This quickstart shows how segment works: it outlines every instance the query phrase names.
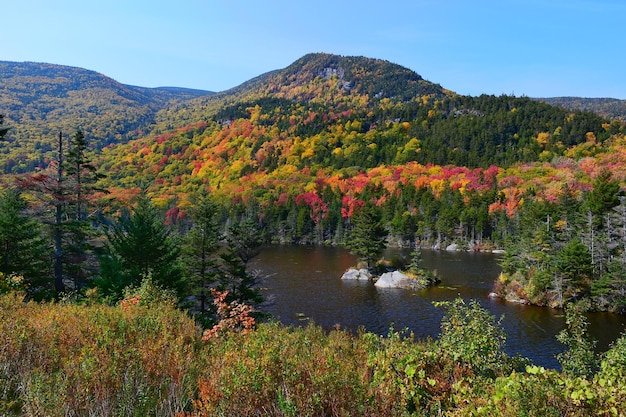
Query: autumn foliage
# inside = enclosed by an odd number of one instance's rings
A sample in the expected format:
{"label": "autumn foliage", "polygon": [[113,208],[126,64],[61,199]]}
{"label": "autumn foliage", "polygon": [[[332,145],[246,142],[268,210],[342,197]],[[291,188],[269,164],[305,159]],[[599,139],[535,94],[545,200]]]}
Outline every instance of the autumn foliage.
{"label": "autumn foliage", "polygon": [[[156,292],[145,292],[128,298],[118,306],[73,302],[45,303],[24,302],[23,294],[11,292],[0,297],[0,413],[9,416],[65,416],[69,415],[118,416],[140,415],[189,417],[222,416],[330,416],[363,415],[371,416],[476,415],[482,410],[496,416],[515,416],[523,410],[530,415],[622,415],[626,393],[623,377],[624,338],[619,339],[607,354],[601,356],[594,375],[578,376],[528,365],[524,359],[508,357],[501,349],[505,342],[494,318],[476,303],[466,304],[460,300],[447,304],[439,341],[416,341],[409,335],[392,331],[385,337],[365,332],[355,335],[338,329],[328,332],[312,324],[305,327],[285,327],[275,323],[264,323],[241,332],[224,325],[218,336],[206,340],[197,324],[185,313],[172,307]],[[216,293],[219,304],[224,302],[222,294]],[[482,356],[497,360],[482,361]]]}
{"label": "autumn foliage", "polygon": [[239,332],[246,334],[250,332],[255,327],[255,318],[251,315],[252,307],[234,300],[229,303],[225,301],[228,296],[229,291],[218,291],[212,288],[213,302],[217,309],[218,323],[209,329],[206,329],[203,334],[202,339],[206,341],[216,338],[226,333]]}
{"label": "autumn foliage", "polygon": [[140,306],[137,298],[126,300],[119,308],[97,304],[86,306],[65,302],[45,304],[24,303],[20,294],[11,293],[0,298],[0,353],[0,386],[0,412],[4,415],[47,416],[81,415],[168,415],[184,410],[194,391],[194,385],[190,378],[198,369],[199,363],[196,359],[199,332],[194,321],[181,312],[167,305]]}

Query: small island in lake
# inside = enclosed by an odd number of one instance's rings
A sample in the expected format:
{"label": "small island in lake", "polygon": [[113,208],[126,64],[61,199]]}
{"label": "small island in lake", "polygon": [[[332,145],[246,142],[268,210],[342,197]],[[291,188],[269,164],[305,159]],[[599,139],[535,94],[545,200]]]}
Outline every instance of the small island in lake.
{"label": "small island in lake", "polygon": [[411,261],[406,271],[395,270],[391,271],[386,271],[381,274],[373,273],[368,268],[361,265],[347,270],[341,277],[342,280],[361,280],[374,281],[374,285],[379,288],[402,288],[416,290],[425,289],[439,284],[440,280],[430,271],[422,267],[421,253],[418,247],[411,254]]}

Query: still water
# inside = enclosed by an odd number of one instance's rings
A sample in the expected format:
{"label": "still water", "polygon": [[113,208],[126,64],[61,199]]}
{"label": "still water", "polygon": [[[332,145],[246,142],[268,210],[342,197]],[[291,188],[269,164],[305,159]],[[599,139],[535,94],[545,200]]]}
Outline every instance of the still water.
{"label": "still water", "polygon": [[[266,247],[251,263],[251,268],[263,274],[263,294],[268,301],[265,310],[285,324],[301,325],[311,321],[327,329],[336,326],[353,331],[362,326],[368,331],[383,335],[387,334],[391,325],[397,330],[410,329],[418,339],[437,338],[443,311],[433,306],[434,301],[451,300],[459,296],[465,300],[476,299],[497,318],[503,316],[502,325],[507,335],[506,352],[511,355],[518,354],[532,360],[534,364],[552,368],[560,367],[554,356],[564,348],[554,336],[566,326],[562,310],[528,306],[487,298],[493,283],[500,271],[495,254],[435,251],[422,251],[423,266],[435,272],[442,282],[437,287],[417,292],[400,289],[380,289],[368,282],[344,281],[340,279],[344,271],[356,263],[355,258],[342,248],[285,245]],[[622,333],[626,325],[626,317],[607,313],[589,314],[591,335],[598,340],[598,349],[603,350]],[[389,251],[387,257],[397,256],[398,252]]]}

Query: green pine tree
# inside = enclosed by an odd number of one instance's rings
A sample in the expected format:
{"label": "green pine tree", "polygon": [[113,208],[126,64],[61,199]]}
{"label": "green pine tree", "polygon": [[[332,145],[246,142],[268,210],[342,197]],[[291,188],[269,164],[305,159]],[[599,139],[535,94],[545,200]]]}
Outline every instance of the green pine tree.
{"label": "green pine tree", "polygon": [[565,282],[568,286],[572,296],[576,296],[580,294],[588,292],[593,270],[592,259],[589,249],[577,238],[570,240],[556,255],[556,268],[559,273],[563,275]]}
{"label": "green pine tree", "polygon": [[0,271],[7,275],[13,275],[22,276],[29,292],[36,298],[40,298],[48,296],[52,289],[51,261],[52,253],[49,241],[44,236],[41,225],[25,213],[27,206],[26,202],[21,196],[19,192],[13,189],[6,189],[0,195]]}
{"label": "green pine tree", "polygon": [[247,218],[240,222],[233,224],[230,228],[226,238],[229,246],[245,264],[259,253],[263,238],[262,232],[252,219]]}
{"label": "green pine tree", "polygon": [[386,232],[382,224],[380,211],[371,203],[367,203],[352,217],[352,229],[350,232],[350,236],[347,240],[346,246],[351,253],[357,257],[359,261],[365,263],[367,268],[372,268],[374,264],[379,258],[381,253],[386,246],[385,242]]}
{"label": "green pine tree", "polygon": [[101,264],[105,266],[101,271],[101,276],[97,281],[97,285],[105,296],[112,300],[119,300],[123,294],[119,293],[119,289],[129,286],[139,286],[144,278],[150,277],[155,285],[176,291],[179,296],[183,296],[185,288],[182,270],[180,266],[180,249],[174,237],[164,223],[158,211],[147,197],[140,197],[131,215],[120,219],[108,234],[108,242],[107,249],[101,260]]}
{"label": "green pine tree", "polygon": [[90,242],[95,235],[89,219],[94,216],[89,210],[94,206],[90,198],[96,191],[107,192],[97,186],[98,181],[106,176],[98,173],[91,160],[88,150],[88,142],[81,130],[77,130],[71,140],[69,144],[64,163],[65,176],[63,181],[66,204],[64,208],[63,234],[64,256],[64,274],[67,278],[71,278],[77,286],[85,283],[89,277],[95,274],[93,267],[93,248]]}
{"label": "green pine tree", "polygon": [[252,305],[260,303],[262,299],[258,286],[259,274],[252,273],[247,269],[247,265],[250,260],[259,253],[261,245],[263,241],[261,232],[255,223],[250,219],[246,219],[231,226],[226,236],[226,248],[220,255],[220,265],[218,281],[220,290],[229,290],[229,301],[235,300],[241,303]]}
{"label": "green pine tree", "polygon": [[208,195],[202,195],[190,211],[192,226],[185,238],[182,255],[189,279],[189,283],[193,294],[197,297],[200,304],[200,311],[205,312],[207,308],[207,296],[208,286],[217,279],[217,254],[221,246],[218,219],[218,208],[210,199]]}
{"label": "green pine tree", "polygon": [[602,222],[601,216],[620,204],[620,195],[622,195],[621,188],[618,181],[612,178],[612,173],[606,168],[604,167],[593,182],[593,188],[587,195],[586,202],[586,206],[593,215],[598,224]]}
{"label": "green pine tree", "polygon": [[65,160],[66,179],[68,190],[68,194],[71,193],[71,211],[66,214],[77,221],[84,221],[88,216],[89,196],[98,191],[107,192],[97,186],[97,182],[106,176],[98,172],[96,168],[92,163],[88,150],[88,142],[81,130],[77,130],[70,143]]}

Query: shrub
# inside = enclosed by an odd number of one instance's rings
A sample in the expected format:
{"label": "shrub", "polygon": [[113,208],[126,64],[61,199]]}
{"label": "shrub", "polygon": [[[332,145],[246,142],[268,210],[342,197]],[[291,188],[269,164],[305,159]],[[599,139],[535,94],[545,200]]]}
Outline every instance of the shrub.
{"label": "shrub", "polygon": [[[527,374],[514,372],[509,375],[497,378],[491,391],[480,396],[483,401],[468,401],[457,411],[457,415],[474,415],[512,417],[526,417],[543,416],[548,417],[571,416],[582,416],[595,415],[583,407],[577,407],[569,397],[566,389],[564,389],[565,381],[559,372],[529,365]],[[464,393],[465,398],[470,397],[476,393]]]}
{"label": "shrub", "polygon": [[387,338],[381,338],[377,341],[378,346],[373,345],[369,350],[368,364],[371,369],[372,376],[371,385],[374,389],[372,394],[375,401],[383,415],[429,415],[439,413],[452,406],[452,384],[464,376],[469,377],[466,369],[462,369],[441,354],[439,346],[431,340],[421,343],[415,343],[412,336],[392,331]]}
{"label": "shrub", "polygon": [[194,322],[183,313],[167,305],[152,305],[148,307],[133,303],[126,309],[95,304],[89,307],[62,303],[25,303],[15,294],[0,296],[0,380],[4,389],[0,391],[0,414],[4,413],[29,416],[104,415],[145,415],[168,416],[185,410],[194,394],[196,369],[202,367],[196,356],[200,333]]}
{"label": "shrub", "polygon": [[252,334],[232,333],[227,337],[211,339],[209,343],[211,353],[206,367],[199,380],[199,397],[194,403],[195,411],[186,416],[255,416],[260,414],[269,416],[334,415],[364,415],[369,403],[367,399],[367,370],[362,366],[366,361],[366,353],[356,338],[343,331],[333,331],[327,334],[319,327],[312,325],[305,328],[287,328],[275,323],[261,324]]}
{"label": "shrub", "polygon": [[218,291],[212,288],[212,293],[219,318],[219,322],[211,328],[204,331],[203,336],[203,340],[208,340],[230,332],[241,332],[245,334],[251,331],[254,327],[256,323],[254,317],[251,315],[252,311],[252,307],[234,300],[229,303],[225,301],[229,293],[228,291]]}
{"label": "shrub", "polygon": [[482,308],[477,301],[473,300],[466,304],[462,299],[458,298],[450,302],[434,303],[439,307],[443,307],[446,311],[441,323],[441,331],[439,341],[443,354],[451,357],[453,361],[468,367],[475,373],[484,376],[496,376],[524,366],[526,362],[518,358],[511,358],[503,352],[506,340],[504,330],[499,326],[501,319],[497,321],[486,309]]}
{"label": "shrub", "polygon": [[356,336],[341,330],[327,332],[312,324],[306,327],[285,327],[276,323],[262,323],[246,332],[236,331],[237,326],[205,341],[193,320],[174,306],[174,301],[147,281],[117,306],[23,302],[23,295],[12,293],[0,295],[0,416],[59,416],[78,415],[101,416],[175,416],[179,417],[230,416],[465,416],[469,415],[510,416],[558,415],[579,416],[613,416],[625,414],[626,337],[618,340],[604,356],[600,371],[592,378],[530,366],[522,373],[521,361],[501,353],[504,342],[494,318],[474,301],[467,304],[459,300],[444,304],[447,312],[442,322],[441,341],[414,341],[411,334],[391,331],[388,337],[362,332]]}
{"label": "shrub", "polygon": [[22,276],[13,274],[5,274],[0,271],[0,294],[5,294],[14,291],[25,292],[27,289],[26,285]]}
{"label": "shrub", "polygon": [[557,358],[561,365],[564,372],[577,376],[590,378],[598,371],[599,367],[598,357],[596,356],[595,349],[596,341],[591,339],[588,333],[588,323],[583,313],[587,306],[581,303],[566,305],[566,328],[557,335],[557,339],[568,348],[566,351],[559,354]]}

